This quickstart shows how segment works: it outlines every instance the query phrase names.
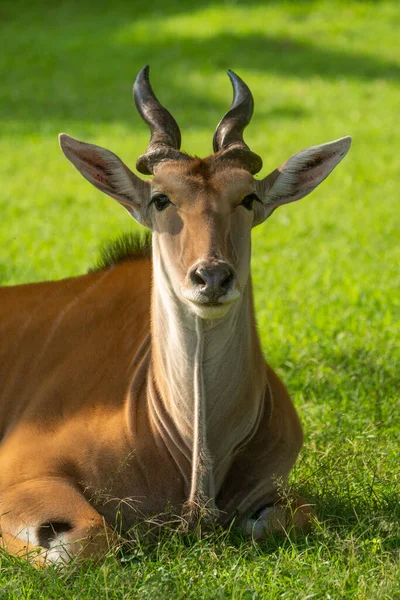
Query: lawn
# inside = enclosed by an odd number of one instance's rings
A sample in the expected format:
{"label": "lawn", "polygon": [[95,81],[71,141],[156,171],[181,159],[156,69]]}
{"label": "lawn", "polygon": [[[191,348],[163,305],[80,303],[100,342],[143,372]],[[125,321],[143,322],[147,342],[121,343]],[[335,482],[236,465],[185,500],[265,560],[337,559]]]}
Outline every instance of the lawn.
{"label": "lawn", "polygon": [[210,153],[213,130],[230,103],[231,91],[225,69],[232,68],[251,86],[255,99],[255,114],[244,138],[264,160],[263,177],[299,149],[350,134],[354,143],[347,157],[311,197],[280,209],[254,232],[253,273],[258,322],[265,356],[286,382],[300,414],[305,432],[305,445],[291,479],[292,488],[315,505],[316,519],[308,536],[269,539],[257,545],[230,532],[216,531],[199,540],[166,530],[158,542],[140,538],[133,550],[122,558],[108,557],[102,565],[73,566],[59,573],[53,568],[39,572],[23,562],[0,555],[0,599],[98,598],[319,599],[400,599],[399,555],[400,541],[399,395],[400,257],[400,129],[398,121],[400,98],[399,2],[216,0],[197,3],[175,0],[92,2],[3,0],[0,6],[1,47],[0,62],[0,284],[7,285],[82,274],[95,261],[100,243],[134,227],[123,209],[90,186],[63,157],[56,142],[59,131],[112,149],[132,167],[148,142],[148,131],[133,107],[130,88],[139,69],[149,62],[154,89],[181,125],[184,150],[202,156]]}

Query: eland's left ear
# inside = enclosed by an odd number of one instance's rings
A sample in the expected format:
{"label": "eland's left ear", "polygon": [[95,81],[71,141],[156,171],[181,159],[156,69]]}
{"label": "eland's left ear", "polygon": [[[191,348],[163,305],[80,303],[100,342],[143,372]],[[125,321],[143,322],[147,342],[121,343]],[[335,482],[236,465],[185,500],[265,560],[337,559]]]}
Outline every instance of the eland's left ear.
{"label": "eland's left ear", "polygon": [[150,200],[150,186],[148,182],[139,178],[112,152],[98,146],[79,141],[62,132],[59,136],[60,147],[67,158],[88,181],[101,191],[114,198],[142,225],[149,226],[146,222],[146,208]]}
{"label": "eland's left ear", "polygon": [[258,224],[266,219],[278,206],[298,200],[311,192],[326,178],[347,153],[351,144],[351,137],[347,136],[331,142],[303,150],[293,155],[281,166],[261,181],[257,182],[257,191],[264,208],[264,215],[258,219]]}

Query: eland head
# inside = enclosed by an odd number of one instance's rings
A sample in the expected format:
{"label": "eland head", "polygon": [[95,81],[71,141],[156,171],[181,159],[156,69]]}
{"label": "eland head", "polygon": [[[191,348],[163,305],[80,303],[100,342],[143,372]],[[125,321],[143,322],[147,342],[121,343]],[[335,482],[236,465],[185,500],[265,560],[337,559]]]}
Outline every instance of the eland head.
{"label": "eland head", "polygon": [[266,220],[278,206],[303,198],[323,181],[346,154],[352,138],[346,137],[301,151],[291,157],[281,166],[259,181],[253,176],[262,169],[262,159],[251,151],[243,139],[243,131],[250,121],[253,111],[253,97],[247,85],[233,71],[227,71],[233,86],[233,103],[216,128],[213,141],[213,154],[202,160],[181,152],[181,134],[175,119],[157,100],[149,80],[149,67],[143,67],[134,83],[134,97],[138,112],[151,129],[151,138],[146,152],[137,159],[137,170],[146,175],[154,175],[152,180],[141,180],[116,155],[105,149],[78,141],[65,134],[60,135],[61,147],[66,156],[92,184],[121,203],[138,222],[153,230],[153,254],[155,269],[163,275],[165,285],[184,305],[188,311],[204,319],[222,318],[240,299],[250,276],[251,228]]}

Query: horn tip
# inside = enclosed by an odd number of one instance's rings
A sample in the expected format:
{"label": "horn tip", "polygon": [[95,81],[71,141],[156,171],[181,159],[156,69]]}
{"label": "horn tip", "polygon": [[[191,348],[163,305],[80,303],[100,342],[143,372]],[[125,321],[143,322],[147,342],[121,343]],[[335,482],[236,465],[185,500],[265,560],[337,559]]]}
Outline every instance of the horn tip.
{"label": "horn tip", "polygon": [[230,69],[228,69],[227,73],[230,80],[235,93],[237,93],[240,91],[247,91],[251,94],[250,90],[248,90],[248,87],[242,79],[235,72]]}
{"label": "horn tip", "polygon": [[149,65],[145,65],[139,72],[136,78],[136,81],[144,80],[148,80],[149,78],[149,73],[150,67]]}
{"label": "horn tip", "polygon": [[233,84],[234,81],[241,81],[241,79],[235,72],[230,69],[228,69],[227,72],[227,74]]}
{"label": "horn tip", "polygon": [[140,114],[140,110],[138,105],[140,93],[140,89],[151,87],[149,79],[149,72],[150,68],[149,65],[145,65],[139,72],[134,82],[133,87],[133,94],[136,105]]}

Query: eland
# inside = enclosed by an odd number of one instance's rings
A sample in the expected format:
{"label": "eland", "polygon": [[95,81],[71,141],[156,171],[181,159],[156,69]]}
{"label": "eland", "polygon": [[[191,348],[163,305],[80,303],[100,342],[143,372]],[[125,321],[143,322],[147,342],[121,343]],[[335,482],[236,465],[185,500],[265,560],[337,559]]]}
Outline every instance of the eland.
{"label": "eland", "polygon": [[253,98],[247,85],[230,70],[234,102],[215,130],[212,155],[200,160],[180,151],[181,137],[177,122],[158,101],[149,82],[149,68],[143,68],[134,84],[134,97],[138,111],[151,130],[150,144],[137,162],[137,171],[154,178],[142,180],[109,150],[60,134],[60,145],[66,157],[90,183],[119,202],[137,222],[152,231],[151,247],[117,248],[108,264],[83,276],[57,281],[7,287],[0,289],[0,504],[1,546],[10,553],[46,563],[67,561],[72,557],[101,557],[107,550],[119,523],[125,533],[135,524],[164,515],[177,515],[191,527],[202,514],[224,526],[234,521],[245,532],[257,539],[282,528],[306,526],[310,512],[306,500],[295,498],[290,506],[280,500],[279,482],[285,482],[302,445],[302,428],[285,386],[263,357],[255,320],[250,269],[251,228],[264,222],[277,207],[304,197],[323,181],[348,151],[350,136],[298,152],[261,181],[253,176],[261,170],[262,160],[244,143],[243,132],[253,113]]}

